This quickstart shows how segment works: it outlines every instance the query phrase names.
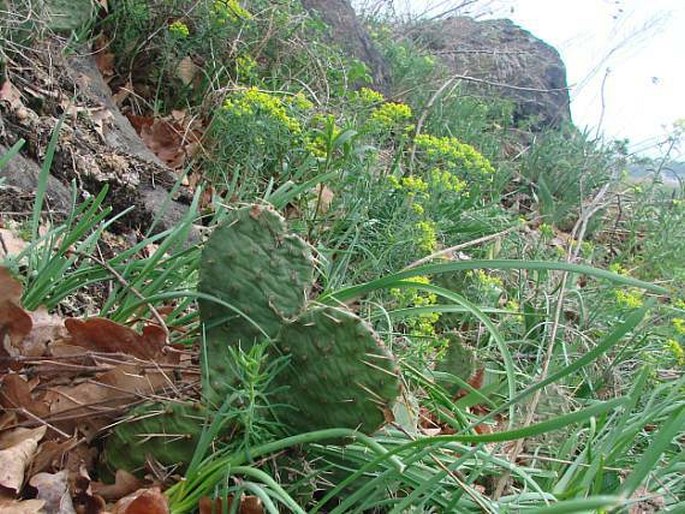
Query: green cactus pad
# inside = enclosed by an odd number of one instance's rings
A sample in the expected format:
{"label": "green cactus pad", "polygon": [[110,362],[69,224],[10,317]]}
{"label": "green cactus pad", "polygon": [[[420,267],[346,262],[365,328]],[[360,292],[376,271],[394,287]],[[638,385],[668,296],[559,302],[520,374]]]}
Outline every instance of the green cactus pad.
{"label": "green cactus pad", "polygon": [[110,470],[125,469],[133,472],[143,469],[148,458],[154,460],[165,466],[177,466],[182,469],[189,464],[203,428],[207,413],[200,405],[192,403],[168,402],[141,405],[133,410],[126,419],[117,424],[106,441],[103,458]]}
{"label": "green cactus pad", "polygon": [[372,433],[384,424],[388,412],[399,391],[399,380],[394,360],[372,329],[353,313],[332,307],[320,307],[309,311],[283,327],[274,342],[273,355],[290,355],[290,360],[272,382],[270,399],[278,419],[287,433],[299,433],[328,428],[346,428],[357,429],[364,433]]}
{"label": "green cactus pad", "polygon": [[[462,343],[458,335],[454,334],[447,334],[448,344],[446,351],[442,359],[436,364],[435,369],[437,371],[449,373],[459,378],[466,382],[471,378],[476,370],[476,359],[474,351],[469,347]],[[451,381],[445,380],[439,380],[438,382],[446,391],[452,395],[456,395],[461,389],[459,385]]]}
{"label": "green cactus pad", "polygon": [[221,404],[231,382],[232,370],[227,346],[240,344],[245,351],[257,340],[274,337],[285,321],[298,315],[305,305],[307,292],[312,283],[314,267],[309,245],[297,236],[288,233],[283,218],[271,208],[254,205],[233,211],[224,225],[217,228],[207,242],[201,258],[199,291],[217,298],[241,312],[244,316],[218,303],[204,299],[199,300],[201,318],[207,329],[206,355],[211,379],[205,394],[212,404]]}

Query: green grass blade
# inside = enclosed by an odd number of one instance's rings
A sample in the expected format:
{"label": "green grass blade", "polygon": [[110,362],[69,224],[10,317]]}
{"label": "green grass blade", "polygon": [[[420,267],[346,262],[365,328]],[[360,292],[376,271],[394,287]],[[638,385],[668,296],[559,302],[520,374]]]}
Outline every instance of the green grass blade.
{"label": "green grass blade", "polygon": [[[513,399],[516,395],[516,373],[514,361],[504,339],[497,328],[487,315],[481,311],[478,307],[459,294],[444,288],[430,284],[421,284],[414,282],[401,280],[392,287],[399,288],[412,288],[427,291],[443,297],[452,301],[456,304],[461,306],[469,312],[481,322],[485,326],[492,337],[502,357],[506,377],[509,399]],[[510,404],[509,422],[509,426],[513,426],[515,422],[515,404]]]}
{"label": "green grass blade", "polygon": [[18,154],[25,143],[25,139],[21,138],[10,148],[7,151],[4,155],[0,157],[0,169],[6,166],[8,162]]}
{"label": "green grass blade", "polygon": [[425,265],[397,273],[387,275],[372,281],[325,294],[318,300],[324,302],[345,302],[379,289],[393,288],[398,281],[421,275],[431,275],[449,272],[480,269],[551,271],[563,271],[591,276],[595,278],[607,280],[616,284],[628,287],[637,287],[658,294],[670,294],[668,289],[654,284],[594,267],[562,262],[515,260],[477,260],[473,260]]}
{"label": "green grass blade", "polygon": [[555,504],[550,506],[529,510],[525,509],[523,512],[534,514],[558,514],[589,513],[598,509],[608,509],[622,505],[622,498],[615,496],[602,495],[587,498],[567,500]]}
{"label": "green grass blade", "polygon": [[581,369],[596,360],[607,352],[640,323],[649,309],[649,304],[641,309],[639,309],[630,314],[626,320],[617,327],[597,344],[594,349],[585,354],[577,360],[558,371],[550,374],[547,378],[536,383],[520,392],[517,396],[491,412],[480,419],[479,423],[491,418],[509,408],[511,404],[516,404],[536,391],[569,375]]}
{"label": "green grass blade", "polygon": [[50,171],[58,143],[60,130],[66,115],[65,113],[58,121],[53,131],[46,151],[45,156],[39,175],[36,190],[31,223],[31,228],[32,240],[36,240],[39,234],[38,230],[39,228],[43,205],[47,188],[47,183],[50,175]]}
{"label": "green grass blade", "polygon": [[685,424],[685,404],[674,411],[658,432],[636,465],[620,487],[620,493],[626,498],[633,494],[635,491],[655,468],[658,461],[666,450],[674,441],[678,434],[682,434]]}

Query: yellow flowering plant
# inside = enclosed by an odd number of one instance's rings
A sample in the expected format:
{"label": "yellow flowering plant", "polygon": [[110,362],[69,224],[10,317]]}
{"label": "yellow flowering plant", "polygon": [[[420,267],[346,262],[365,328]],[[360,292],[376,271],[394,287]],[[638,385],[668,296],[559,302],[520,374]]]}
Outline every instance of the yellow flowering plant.
{"label": "yellow flowering plant", "polygon": [[[301,95],[287,95],[265,91],[254,87],[232,91],[216,114],[209,130],[209,136],[215,143],[215,156],[220,157],[208,165],[215,167],[220,174],[230,170],[243,174],[246,180],[255,174],[262,179],[282,177],[287,174],[291,163],[300,162],[307,157],[303,124],[306,120],[310,103]],[[259,181],[253,186],[259,186]]]}
{"label": "yellow flowering plant", "polygon": [[[404,319],[402,323],[407,337],[411,340],[409,354],[419,359],[425,359],[441,349],[442,342],[436,331],[436,325],[439,321],[441,316],[439,312],[431,311],[410,316]],[[416,307],[428,307],[437,303],[438,298],[436,294],[424,291],[419,288],[408,287],[410,288],[392,288],[389,293],[396,304],[396,308],[400,309]],[[431,284],[430,278],[426,276],[414,276],[409,281],[421,285],[427,285]]]}

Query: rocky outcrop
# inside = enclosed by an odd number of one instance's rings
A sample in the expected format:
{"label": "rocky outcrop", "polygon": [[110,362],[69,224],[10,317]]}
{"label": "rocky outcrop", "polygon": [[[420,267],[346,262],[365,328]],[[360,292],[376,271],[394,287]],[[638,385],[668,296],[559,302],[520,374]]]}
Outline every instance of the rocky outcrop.
{"label": "rocky outcrop", "polygon": [[432,54],[439,58],[452,74],[461,76],[464,86],[469,90],[487,96],[494,95],[510,99],[515,103],[515,116],[518,121],[530,120],[532,130],[548,127],[556,128],[571,120],[570,101],[567,87],[565,66],[559,54],[554,48],[507,19],[479,21],[465,17],[452,17],[427,24],[417,28],[413,35],[414,39]]}
{"label": "rocky outcrop", "polygon": [[360,23],[353,8],[348,0],[302,0],[302,4],[308,10],[318,17],[331,28],[330,34],[332,41],[337,44],[352,56],[363,62],[369,67],[375,88],[383,91],[387,89],[390,82],[390,74],[388,65],[383,59],[381,54],[374,45],[368,33]]}
{"label": "rocky outcrop", "polygon": [[[515,103],[515,121],[528,123],[529,128],[534,131],[549,127],[556,128],[571,120],[570,101],[567,87],[565,66],[559,54],[553,47],[506,19],[479,21],[466,17],[453,17],[416,25],[402,35],[412,38],[417,44],[439,59],[451,75],[460,77],[464,92],[487,97],[502,97]],[[329,27],[332,40],[370,67],[376,89],[387,91],[390,80],[389,67],[357,18],[349,0],[302,0],[304,7],[318,14]]]}

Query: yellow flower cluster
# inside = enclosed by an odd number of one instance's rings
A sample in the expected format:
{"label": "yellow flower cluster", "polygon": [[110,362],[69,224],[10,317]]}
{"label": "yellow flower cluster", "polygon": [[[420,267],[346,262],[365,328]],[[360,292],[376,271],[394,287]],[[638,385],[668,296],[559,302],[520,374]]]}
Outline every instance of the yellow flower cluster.
{"label": "yellow flower cluster", "polygon": [[298,92],[289,99],[289,103],[295,107],[303,111],[306,111],[314,108],[314,104],[309,100],[305,96],[302,92]]}
{"label": "yellow flower cluster", "polygon": [[[401,307],[421,307],[433,305],[437,303],[437,295],[412,288],[402,289],[394,288],[389,291],[397,300]],[[410,330],[410,335],[421,337],[430,337],[435,335],[435,325],[440,317],[440,312],[421,313],[415,317],[407,320],[407,325]],[[430,279],[426,276],[416,276],[408,280],[420,284],[431,284]]]}
{"label": "yellow flower cluster", "polygon": [[212,7],[212,10],[216,18],[218,24],[222,25],[228,22],[234,22],[242,19],[247,20],[251,19],[252,17],[251,13],[241,6],[237,0],[215,0]]}
{"label": "yellow flower cluster", "polygon": [[620,306],[630,309],[635,309],[641,307],[643,304],[643,295],[641,291],[634,289],[628,290],[615,290],[614,295],[617,302]]}
{"label": "yellow flower cluster", "polygon": [[503,286],[503,281],[499,277],[488,275],[485,271],[481,269],[470,271],[466,274],[472,277],[478,284],[484,288],[493,288],[501,289]]}
{"label": "yellow flower cluster", "polygon": [[419,249],[427,253],[433,253],[437,248],[437,236],[436,223],[429,219],[425,219],[416,223],[416,228],[418,232],[416,240],[416,244]]}
{"label": "yellow flower cluster", "polygon": [[254,87],[238,92],[224,102],[223,108],[229,111],[236,116],[265,115],[275,121],[289,131],[290,133],[297,134],[301,133],[301,127],[299,122],[288,114],[286,107],[287,104],[280,98],[268,93],[263,92]]}
{"label": "yellow flower cluster", "polygon": [[672,323],[676,332],[681,335],[685,335],[685,319],[681,318],[673,318]]}
{"label": "yellow flower cluster", "polygon": [[471,173],[476,173],[486,175],[494,174],[494,169],[489,161],[471,145],[464,143],[453,137],[438,137],[427,134],[421,134],[416,137],[415,142],[418,149],[423,151],[430,160],[438,162],[449,169],[459,169]]}
{"label": "yellow flower cluster", "polygon": [[370,88],[362,87],[357,91],[356,95],[362,105],[371,106],[384,102],[385,100],[384,96],[380,93]]}
{"label": "yellow flower cluster", "polygon": [[181,39],[184,39],[188,37],[190,33],[190,31],[187,25],[181,21],[177,20],[170,24],[168,28],[170,34]]}
{"label": "yellow flower cluster", "polygon": [[396,188],[405,190],[411,194],[428,194],[429,185],[420,177],[414,175],[410,175],[403,178],[397,182],[397,186]]}
{"label": "yellow flower cluster", "polygon": [[454,174],[446,170],[435,168],[430,170],[428,174],[432,188],[455,193],[462,193],[466,196],[468,196],[468,191],[465,191],[468,184]]}
{"label": "yellow flower cluster", "polygon": [[505,304],[505,308],[506,310],[518,313],[520,310],[520,304],[517,300],[513,299],[509,299]]}
{"label": "yellow flower cluster", "polygon": [[676,362],[680,366],[685,366],[685,351],[680,343],[674,339],[668,339],[664,345],[664,349]]}
{"label": "yellow flower cluster", "polygon": [[462,193],[467,196],[469,191],[465,191],[468,185],[466,182],[448,171],[437,168],[434,168],[427,173],[428,181],[416,175],[410,175],[399,179],[392,175],[387,178],[394,190],[405,190],[410,198],[417,198],[428,200],[430,196],[431,192],[443,192]]}
{"label": "yellow flower cluster", "polygon": [[524,320],[524,315],[521,311],[521,307],[519,302],[515,299],[509,299],[504,306],[505,309],[513,314],[511,317],[514,320],[519,322]]}
{"label": "yellow flower cluster", "polygon": [[235,59],[236,69],[239,78],[244,79],[252,77],[254,73],[258,66],[256,61],[249,55],[239,56]]}
{"label": "yellow flower cluster", "polygon": [[401,178],[391,175],[387,179],[394,190],[403,192],[406,196],[411,211],[420,218],[415,225],[416,235],[415,244],[422,252],[433,253],[438,247],[437,225],[426,211],[430,208],[430,203],[441,194],[447,192],[464,196],[468,196],[467,183],[448,171],[436,168],[428,171],[426,179],[416,175],[409,175]]}
{"label": "yellow flower cluster", "polygon": [[541,223],[539,227],[539,232],[543,239],[547,240],[551,240],[554,236],[555,234],[553,226],[547,223]]}
{"label": "yellow flower cluster", "polygon": [[608,270],[612,272],[617,274],[626,276],[630,274],[629,273],[627,269],[619,263],[616,262],[611,264],[608,268]]}
{"label": "yellow flower cluster", "polygon": [[412,116],[411,108],[407,105],[402,103],[388,102],[379,106],[372,111],[370,117],[370,121],[376,129],[385,130],[389,130],[400,127],[405,129]]}

